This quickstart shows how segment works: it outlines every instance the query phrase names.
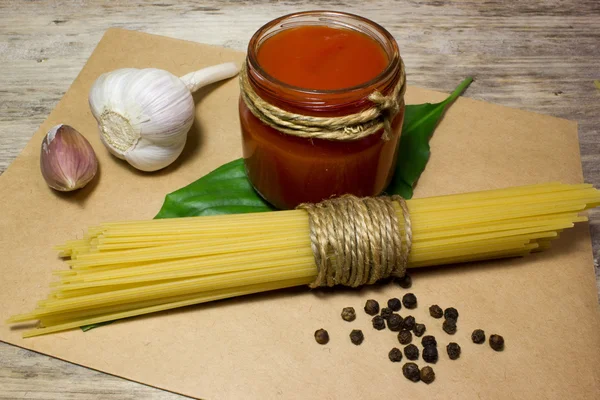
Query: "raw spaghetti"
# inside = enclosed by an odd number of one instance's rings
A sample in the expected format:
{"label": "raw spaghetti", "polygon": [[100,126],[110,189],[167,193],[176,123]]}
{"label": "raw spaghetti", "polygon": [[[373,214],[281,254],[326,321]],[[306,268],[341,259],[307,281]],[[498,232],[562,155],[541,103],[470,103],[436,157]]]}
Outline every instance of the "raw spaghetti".
{"label": "raw spaghetti", "polygon": [[[58,281],[51,284],[51,291],[47,299],[40,301],[34,311],[9,318],[9,324],[39,319],[39,327],[24,333],[24,337],[46,334],[98,323],[232,297],[312,283],[318,272],[311,246],[310,230],[307,212],[301,209],[289,211],[106,223],[89,229],[83,239],[69,241],[58,248],[71,269],[55,271]],[[561,231],[587,219],[579,213],[600,204],[600,192],[588,184],[569,185],[556,183],[527,186],[410,200],[406,201],[412,224],[412,246],[406,267],[413,268],[497,258],[521,256],[547,248]],[[399,204],[393,203],[400,222],[404,214]],[[400,233],[404,235],[404,224],[399,224]]]}

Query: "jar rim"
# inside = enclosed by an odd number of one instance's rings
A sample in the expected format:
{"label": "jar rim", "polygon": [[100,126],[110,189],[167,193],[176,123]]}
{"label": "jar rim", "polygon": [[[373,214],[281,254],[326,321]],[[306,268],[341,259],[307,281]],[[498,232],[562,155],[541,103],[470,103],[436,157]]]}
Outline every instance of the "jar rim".
{"label": "jar rim", "polygon": [[[330,95],[345,94],[365,90],[395,74],[400,62],[400,55],[398,45],[394,37],[384,27],[373,21],[358,15],[341,11],[319,10],[290,13],[268,22],[256,31],[250,40],[247,53],[247,62],[251,67],[254,74],[258,75],[259,79],[268,81],[281,87],[291,91],[313,95]],[[257,52],[262,42],[270,36],[263,37],[273,28],[285,25],[286,21],[296,18],[307,17],[311,16],[318,17],[323,24],[332,23],[347,29],[355,30],[365,34],[380,43],[388,55],[389,59],[387,66],[375,77],[361,84],[349,87],[337,89],[309,89],[288,84],[277,79],[264,70],[257,59]],[[360,26],[353,26],[332,20],[337,17],[356,20]],[[365,26],[374,30],[385,39],[385,44],[365,30]],[[302,26],[297,21],[294,25]]]}

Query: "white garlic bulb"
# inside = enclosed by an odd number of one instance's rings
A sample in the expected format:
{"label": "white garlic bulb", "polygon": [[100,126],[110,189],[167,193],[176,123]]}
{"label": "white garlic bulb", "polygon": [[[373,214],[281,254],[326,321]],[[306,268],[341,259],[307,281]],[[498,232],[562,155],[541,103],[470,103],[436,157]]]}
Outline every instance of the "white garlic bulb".
{"label": "white garlic bulb", "polygon": [[206,85],[235,76],[239,70],[233,62],[208,67],[186,75],[180,78],[167,71],[153,68],[143,69],[125,68],[103,74],[94,82],[89,95],[89,102],[92,113],[98,123],[101,140],[113,155],[125,160],[135,168],[145,171],[154,171],[168,166],[181,154],[186,142],[187,134],[193,123],[195,111],[194,103],[191,93]]}

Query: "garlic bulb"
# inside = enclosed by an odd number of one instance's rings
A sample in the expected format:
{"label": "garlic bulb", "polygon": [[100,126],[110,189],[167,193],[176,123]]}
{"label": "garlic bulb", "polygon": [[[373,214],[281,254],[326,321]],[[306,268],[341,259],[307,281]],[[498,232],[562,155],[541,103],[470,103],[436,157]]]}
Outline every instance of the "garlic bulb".
{"label": "garlic bulb", "polygon": [[103,74],[94,82],[89,95],[89,102],[92,113],[98,123],[101,140],[113,155],[125,160],[135,168],[145,171],[154,171],[168,166],[180,155],[186,142],[187,134],[193,123],[195,111],[194,103],[191,93],[206,85],[235,76],[240,69],[233,63],[226,63],[209,67],[186,75],[180,78],[167,71],[153,68],[143,69],[125,68]]}
{"label": "garlic bulb", "polygon": [[56,190],[63,191],[72,191],[83,187],[93,179],[97,171],[98,165],[97,159],[93,149],[87,139],[76,130],[70,126],[61,124],[54,127],[47,133],[42,142],[40,157],[40,168],[47,185]]}

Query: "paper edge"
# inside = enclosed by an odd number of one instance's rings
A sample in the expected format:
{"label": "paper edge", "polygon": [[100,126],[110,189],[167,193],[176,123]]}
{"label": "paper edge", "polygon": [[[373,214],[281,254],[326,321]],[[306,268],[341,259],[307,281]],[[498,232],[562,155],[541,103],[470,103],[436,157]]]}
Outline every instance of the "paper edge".
{"label": "paper edge", "polygon": [[120,379],[138,384],[165,392],[174,394],[188,398],[193,399],[203,400],[203,398],[190,396],[181,392],[170,390],[159,386],[153,385],[124,376],[123,376],[101,369],[85,365],[56,356],[44,353],[44,352],[1,340],[0,343],[34,353],[40,356],[46,357],[70,364],[82,368],[111,376]]}

